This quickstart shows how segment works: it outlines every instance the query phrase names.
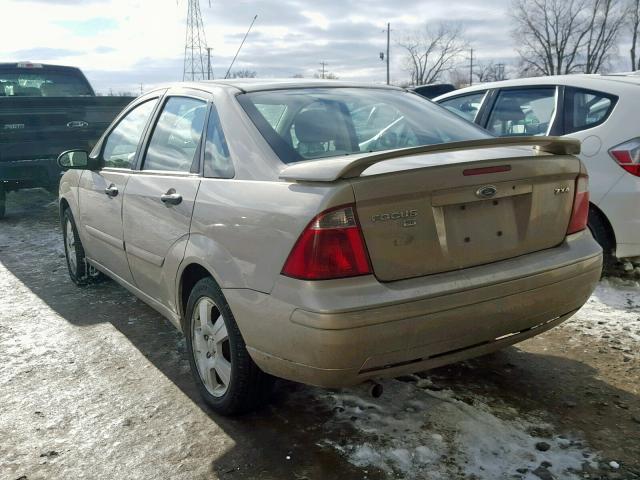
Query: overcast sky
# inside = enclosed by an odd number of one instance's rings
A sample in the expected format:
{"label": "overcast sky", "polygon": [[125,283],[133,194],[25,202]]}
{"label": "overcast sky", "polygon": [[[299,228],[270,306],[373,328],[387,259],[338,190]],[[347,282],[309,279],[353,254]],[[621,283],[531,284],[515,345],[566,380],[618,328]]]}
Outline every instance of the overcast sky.
{"label": "overcast sky", "polygon": [[[429,22],[454,21],[462,23],[466,30],[466,36],[478,57],[503,61],[515,58],[508,16],[509,0],[334,0],[312,1],[290,0],[210,0],[200,0],[207,42],[213,48],[212,59],[215,77],[223,75],[254,15],[259,16],[234,69],[249,68],[262,77],[288,77],[298,74],[311,77],[320,68],[319,61],[327,61],[327,69],[343,79],[382,82],[385,78],[384,64],[377,55],[385,48],[386,35],[383,31],[388,21],[392,27],[392,80],[400,81],[409,77],[403,69],[402,50],[394,43],[403,36]],[[74,65],[84,70],[96,89],[103,92],[148,88],[157,83],[182,79],[187,7],[187,0],[0,0],[0,61],[26,60]]]}

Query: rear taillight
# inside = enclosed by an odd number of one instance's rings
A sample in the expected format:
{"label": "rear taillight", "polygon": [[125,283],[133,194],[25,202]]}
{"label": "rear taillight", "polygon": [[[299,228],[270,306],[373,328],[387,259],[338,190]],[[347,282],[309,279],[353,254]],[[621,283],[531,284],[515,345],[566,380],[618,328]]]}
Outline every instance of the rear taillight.
{"label": "rear taillight", "polygon": [[635,138],[610,149],[609,152],[613,159],[623,168],[630,173],[636,176],[640,176],[640,138]]}
{"label": "rear taillight", "polygon": [[567,234],[572,234],[583,230],[587,228],[589,209],[588,175],[581,173],[576,180],[575,185],[575,193],[573,207],[571,217],[568,228]]}
{"label": "rear taillight", "polygon": [[371,274],[371,268],[364,240],[353,205],[347,205],[325,211],[312,220],[299,237],[283,267],[282,274],[290,277],[307,280],[321,280],[350,277]]}

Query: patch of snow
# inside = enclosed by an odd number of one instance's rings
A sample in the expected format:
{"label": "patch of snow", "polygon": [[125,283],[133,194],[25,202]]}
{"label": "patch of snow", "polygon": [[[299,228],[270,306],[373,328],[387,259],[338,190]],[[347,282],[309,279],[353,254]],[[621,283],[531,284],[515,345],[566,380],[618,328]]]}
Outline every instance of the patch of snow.
{"label": "patch of snow", "polygon": [[[428,472],[429,479],[470,478],[476,479],[537,478],[531,473],[545,462],[550,462],[549,472],[561,479],[581,478],[578,474],[585,463],[595,467],[595,458],[578,439],[539,432],[553,432],[553,428],[531,414],[524,415],[507,406],[500,407],[480,396],[468,393],[460,394],[450,390],[432,391],[427,389],[431,383],[427,378],[425,382],[403,382],[396,380],[385,381],[385,394],[374,402],[368,400],[359,387],[335,393],[318,391],[335,413],[331,423],[352,425],[359,434],[354,437],[325,442],[345,455],[352,464],[361,467],[375,467],[397,478],[417,478]],[[550,447],[545,453],[536,449],[536,443],[545,441]]]}
{"label": "patch of snow", "polygon": [[611,348],[619,350],[631,356],[640,356],[640,282],[636,281],[612,278],[602,280],[596,288],[593,294],[580,311],[560,328],[572,328],[585,336],[597,339]]}

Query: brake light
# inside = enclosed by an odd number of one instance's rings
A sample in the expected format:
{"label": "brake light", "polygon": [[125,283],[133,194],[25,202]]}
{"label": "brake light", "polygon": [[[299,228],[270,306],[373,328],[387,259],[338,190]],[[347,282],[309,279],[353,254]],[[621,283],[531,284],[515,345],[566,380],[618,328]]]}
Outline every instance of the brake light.
{"label": "brake light", "polygon": [[576,180],[575,185],[575,191],[573,207],[570,221],[568,227],[567,234],[574,234],[587,228],[589,207],[588,175],[581,173]]}
{"label": "brake light", "polygon": [[612,148],[609,152],[613,159],[623,168],[630,173],[636,176],[640,176],[640,138],[635,138]]}
{"label": "brake light", "polygon": [[371,274],[371,266],[361,229],[353,205],[347,205],[325,211],[313,219],[301,234],[289,255],[282,270],[282,274],[291,277],[306,280],[321,280],[350,277]]}

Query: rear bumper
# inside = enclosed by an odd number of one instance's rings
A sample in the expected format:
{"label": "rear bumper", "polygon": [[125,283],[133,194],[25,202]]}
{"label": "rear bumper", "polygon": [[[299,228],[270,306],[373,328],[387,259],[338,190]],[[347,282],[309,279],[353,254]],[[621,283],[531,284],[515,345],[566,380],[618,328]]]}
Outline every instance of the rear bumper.
{"label": "rear bumper", "polygon": [[245,290],[224,290],[252,357],[262,369],[276,376],[319,386],[334,387],[359,383],[369,378],[392,376],[423,370],[490,352],[538,334],[569,318],[590,296],[600,276],[602,261],[600,248],[587,231],[572,236],[559,247],[488,265],[387,284],[361,278],[331,282],[302,282],[283,278],[271,295]]}

